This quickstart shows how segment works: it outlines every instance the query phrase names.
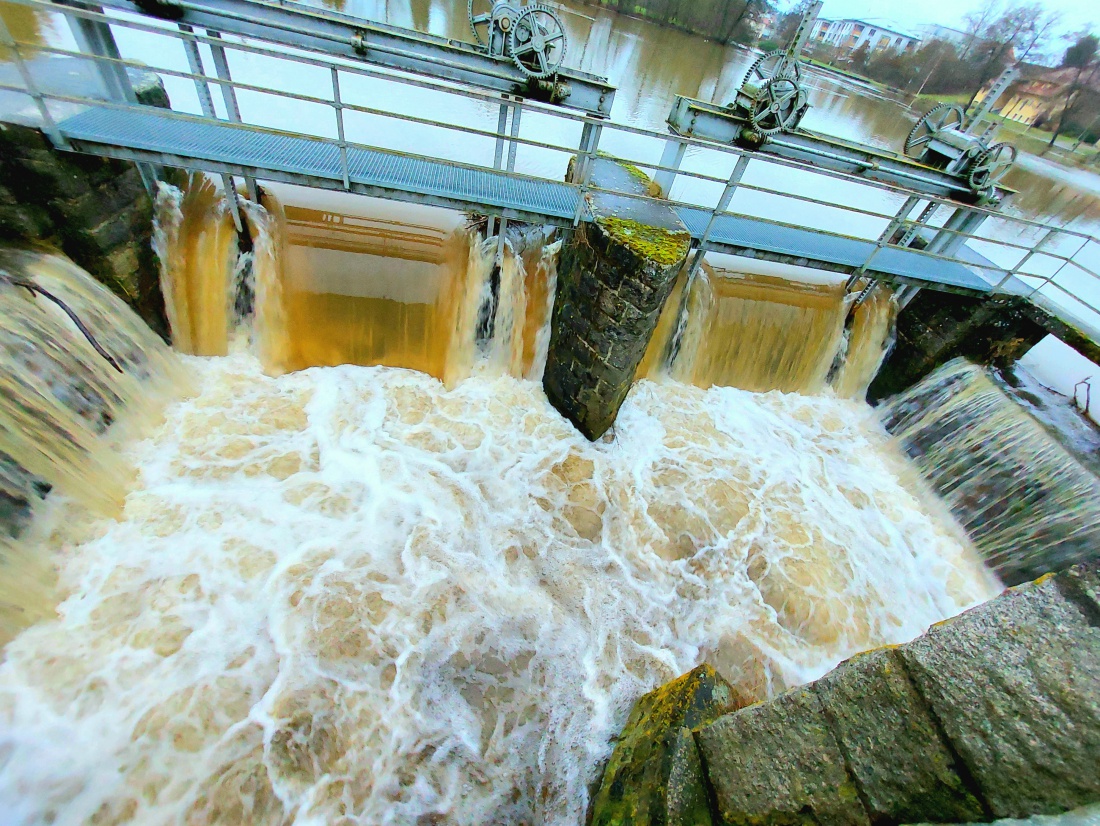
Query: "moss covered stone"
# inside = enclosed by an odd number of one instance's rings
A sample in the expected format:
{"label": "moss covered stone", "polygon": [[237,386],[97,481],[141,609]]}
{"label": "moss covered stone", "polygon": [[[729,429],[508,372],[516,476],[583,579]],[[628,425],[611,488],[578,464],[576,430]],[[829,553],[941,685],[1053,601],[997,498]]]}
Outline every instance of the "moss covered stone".
{"label": "moss covered stone", "polygon": [[626,396],[676,276],[687,255],[691,238],[674,212],[664,204],[615,194],[626,192],[645,194],[646,184],[619,162],[600,157],[593,160],[591,179],[594,189],[588,196],[594,221],[580,225],[563,249],[551,325],[551,335],[543,383],[549,401],[589,439],[597,439],[608,430]]}
{"label": "moss covered stone", "polygon": [[632,220],[612,216],[596,218],[596,223],[612,240],[622,244],[630,249],[641,258],[649,260],[661,266],[668,266],[677,264],[685,258],[689,250],[690,236],[686,231],[671,231],[663,228],[648,225]]}
{"label": "moss covered stone", "polygon": [[709,826],[712,822],[707,791],[693,733],[696,729],[744,705],[744,700],[712,667],[704,664],[639,699],[636,703],[606,769],[592,811],[591,826],[649,826]]}

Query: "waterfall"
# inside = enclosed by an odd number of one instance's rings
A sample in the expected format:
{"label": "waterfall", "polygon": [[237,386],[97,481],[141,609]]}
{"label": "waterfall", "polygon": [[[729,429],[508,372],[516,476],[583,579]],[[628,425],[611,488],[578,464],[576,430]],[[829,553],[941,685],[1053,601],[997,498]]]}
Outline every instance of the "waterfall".
{"label": "waterfall", "polygon": [[988,563],[1008,584],[1017,584],[1093,556],[1100,541],[1100,482],[1045,429],[990,379],[985,370],[958,359],[945,364],[908,391],[891,400],[883,410],[884,421],[971,536]]}

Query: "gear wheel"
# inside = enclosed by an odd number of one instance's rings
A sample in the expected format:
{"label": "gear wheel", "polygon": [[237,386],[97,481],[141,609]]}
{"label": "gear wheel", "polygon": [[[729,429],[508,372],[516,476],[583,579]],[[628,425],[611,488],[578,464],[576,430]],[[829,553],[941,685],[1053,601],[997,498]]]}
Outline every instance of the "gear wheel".
{"label": "gear wheel", "polygon": [[509,55],[520,70],[532,79],[543,79],[552,76],[559,70],[566,52],[566,38],[563,24],[555,12],[547,6],[535,4],[526,7],[522,10],[508,33],[507,50]]}
{"label": "gear wheel", "polygon": [[971,167],[968,176],[968,182],[974,193],[989,194],[1016,161],[1017,151],[1013,145],[1006,143],[998,143],[981,152]]}
{"label": "gear wheel", "polygon": [[770,79],[778,77],[784,77],[799,81],[801,72],[798,60],[789,58],[784,50],[775,50],[764,54],[751,64],[744,77],[741,86],[751,83],[759,85]]}
{"label": "gear wheel", "polygon": [[806,99],[805,94],[796,80],[788,77],[773,77],[765,82],[758,97],[754,101],[750,118],[753,128],[758,134],[767,136],[795,130],[805,110]]}
{"label": "gear wheel", "polygon": [[918,160],[923,157],[928,143],[934,138],[937,133],[945,129],[956,129],[962,127],[965,117],[962,107],[955,104],[944,103],[934,107],[918,120],[907,137],[904,146],[904,155]]}

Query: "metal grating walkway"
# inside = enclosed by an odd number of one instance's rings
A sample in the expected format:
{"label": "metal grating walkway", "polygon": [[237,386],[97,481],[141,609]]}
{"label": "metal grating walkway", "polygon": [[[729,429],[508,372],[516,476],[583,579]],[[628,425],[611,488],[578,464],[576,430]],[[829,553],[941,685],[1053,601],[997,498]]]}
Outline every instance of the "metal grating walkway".
{"label": "metal grating walkway", "polygon": [[[161,162],[171,165],[173,159],[184,158],[237,168],[279,172],[301,178],[302,185],[316,185],[318,180],[342,183],[343,179],[339,147],[324,140],[223,123],[215,123],[119,109],[90,108],[59,123],[59,129],[73,143],[111,146],[163,156]],[[492,207],[572,221],[579,195],[570,185],[386,151],[348,147],[349,182],[365,187],[425,197],[416,199],[448,206],[457,202],[473,206]]]}
{"label": "metal grating walkway", "polygon": [[[148,112],[92,107],[60,122],[60,131],[80,151],[191,168],[244,173],[302,185],[344,189],[339,147],[325,140],[226,123],[176,118],[152,109]],[[347,151],[350,189],[360,193],[455,208],[474,208],[570,226],[581,194],[575,186],[505,172],[380,150],[349,147]],[[746,217],[723,215],[716,220],[707,246],[720,251],[845,272],[863,265],[876,244]],[[868,274],[942,290],[976,293],[991,293],[991,285],[964,265],[901,249],[883,248],[874,258]],[[700,238],[710,217],[709,210],[678,207],[675,211],[695,239]]]}

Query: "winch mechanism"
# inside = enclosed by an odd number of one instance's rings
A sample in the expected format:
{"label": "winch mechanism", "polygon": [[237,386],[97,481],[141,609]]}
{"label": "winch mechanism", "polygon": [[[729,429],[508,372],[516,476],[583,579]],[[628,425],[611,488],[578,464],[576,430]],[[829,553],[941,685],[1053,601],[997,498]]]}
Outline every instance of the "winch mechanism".
{"label": "winch mechanism", "polygon": [[954,104],[940,104],[921,117],[908,135],[904,145],[905,155],[926,165],[943,170],[966,180],[972,191],[982,197],[989,197],[1017,158],[1017,149],[1009,143],[991,143],[991,136],[997,125],[992,122],[981,135],[975,134],[975,129],[1015,78],[1019,70],[1010,66],[998,79],[983,99],[978,109],[969,118],[961,106]]}
{"label": "winch mechanism", "polygon": [[565,56],[567,43],[564,27],[556,12],[548,6],[537,3],[518,4],[504,0],[468,0],[468,17],[472,31],[477,41],[490,55],[509,57],[523,73],[534,79],[540,80],[552,77],[559,71]]}
{"label": "winch mechanism", "polygon": [[809,106],[807,93],[802,85],[799,57],[815,24],[822,2],[814,2],[802,17],[799,26],[786,49],[772,51],[761,56],[750,66],[730,108],[750,123],[753,130],[759,137],[795,131]]}

